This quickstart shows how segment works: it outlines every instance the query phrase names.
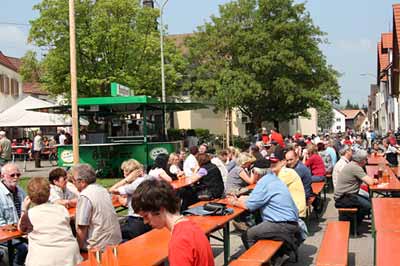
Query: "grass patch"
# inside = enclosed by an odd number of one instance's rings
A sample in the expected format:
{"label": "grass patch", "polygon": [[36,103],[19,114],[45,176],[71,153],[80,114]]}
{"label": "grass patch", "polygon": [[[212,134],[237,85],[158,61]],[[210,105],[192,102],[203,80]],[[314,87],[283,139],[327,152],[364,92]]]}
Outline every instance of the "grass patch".
{"label": "grass patch", "polygon": [[[101,185],[106,188],[109,188],[120,180],[122,179],[120,178],[97,178],[97,183]],[[28,177],[22,177],[20,180],[19,184],[26,192],[27,184],[30,178]]]}

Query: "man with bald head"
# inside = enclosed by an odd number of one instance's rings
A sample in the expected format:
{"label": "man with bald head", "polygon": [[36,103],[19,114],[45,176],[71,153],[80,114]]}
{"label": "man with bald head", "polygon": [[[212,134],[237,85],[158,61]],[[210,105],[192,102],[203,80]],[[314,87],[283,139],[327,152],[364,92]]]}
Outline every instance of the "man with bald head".
{"label": "man with bald head", "polygon": [[311,176],[312,176],[310,171],[308,167],[307,167],[300,161],[298,156],[296,152],[293,150],[289,150],[285,155],[285,157],[287,164],[286,166],[295,170],[300,177],[303,184],[306,197],[306,199],[313,195],[311,184],[312,182]]}
{"label": "man with bald head", "polygon": [[[26,194],[22,188],[18,185],[21,174],[19,169],[17,165],[13,163],[7,163],[2,167],[1,171],[0,194],[0,226],[11,224],[17,224],[21,215],[21,206]],[[14,265],[23,265],[27,254],[27,247],[26,243],[22,242],[18,239],[15,239],[11,241],[13,245],[17,250],[14,262]]]}

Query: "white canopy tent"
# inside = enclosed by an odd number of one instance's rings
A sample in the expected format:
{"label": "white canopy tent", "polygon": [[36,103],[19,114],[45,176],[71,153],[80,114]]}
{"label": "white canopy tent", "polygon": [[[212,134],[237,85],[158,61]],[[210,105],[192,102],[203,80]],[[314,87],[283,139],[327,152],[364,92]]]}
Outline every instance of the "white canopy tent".
{"label": "white canopy tent", "polygon": [[[0,127],[26,128],[33,127],[53,127],[72,126],[70,115],[58,114],[47,113],[31,111],[25,109],[38,108],[45,108],[54,106],[54,104],[43,100],[28,96],[14,105],[4,111],[0,115]],[[88,125],[88,121],[80,118],[80,124],[86,126]]]}

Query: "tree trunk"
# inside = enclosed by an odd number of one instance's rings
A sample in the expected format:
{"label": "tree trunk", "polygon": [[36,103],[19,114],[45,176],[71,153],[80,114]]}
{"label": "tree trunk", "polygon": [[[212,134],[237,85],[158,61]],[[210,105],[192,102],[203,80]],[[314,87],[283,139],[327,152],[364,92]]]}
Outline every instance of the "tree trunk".
{"label": "tree trunk", "polygon": [[275,120],[273,121],[274,127],[279,133],[279,121]]}

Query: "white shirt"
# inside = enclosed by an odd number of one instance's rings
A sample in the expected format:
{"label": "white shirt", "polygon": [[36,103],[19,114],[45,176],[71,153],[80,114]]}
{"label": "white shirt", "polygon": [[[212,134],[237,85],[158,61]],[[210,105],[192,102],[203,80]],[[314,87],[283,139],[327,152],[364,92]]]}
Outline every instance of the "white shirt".
{"label": "white shirt", "polygon": [[41,151],[43,149],[43,145],[42,138],[40,135],[36,135],[34,139],[34,145],[33,143],[34,149],[34,151]]}
{"label": "white shirt", "polygon": [[66,187],[65,190],[63,190],[59,187],[55,185],[50,185],[50,191],[49,202],[53,203],[58,200],[68,200],[73,199],[78,197]]}
{"label": "white shirt", "polygon": [[185,174],[186,177],[191,177],[194,173],[192,169],[194,169],[198,167],[198,163],[194,155],[190,154],[185,160],[183,166],[183,170]]}
{"label": "white shirt", "polygon": [[220,171],[222,178],[225,184],[228,175],[228,171],[224,163],[217,157],[215,157],[211,159],[211,163],[215,164],[218,168]]}
{"label": "white shirt", "polygon": [[60,145],[64,145],[65,144],[66,136],[64,134],[60,134],[59,139],[59,143]]}
{"label": "white shirt", "polygon": [[349,162],[343,155],[338,162],[335,165],[333,169],[332,178],[334,188],[336,187],[337,181],[339,177],[341,172],[345,165],[347,165]]}

